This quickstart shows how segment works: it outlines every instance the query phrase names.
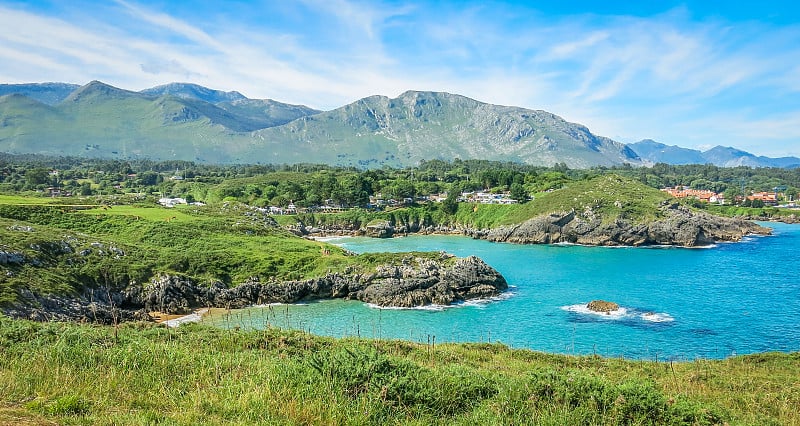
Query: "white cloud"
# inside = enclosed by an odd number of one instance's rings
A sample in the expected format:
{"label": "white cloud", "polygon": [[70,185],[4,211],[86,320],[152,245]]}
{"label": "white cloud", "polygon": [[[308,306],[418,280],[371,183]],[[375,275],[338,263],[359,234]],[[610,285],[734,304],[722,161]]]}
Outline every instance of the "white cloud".
{"label": "white cloud", "polygon": [[[237,24],[212,15],[190,20],[126,0],[117,0],[102,10],[112,15],[66,20],[0,5],[0,54],[5,78],[11,81],[67,81],[81,84],[97,78],[133,91],[181,79],[223,90],[237,90],[251,97],[265,97],[327,109],[373,94],[394,96],[408,89],[449,91],[492,103],[550,110],[570,121],[581,122],[600,135],[622,135],[635,141],[649,136],[670,144],[756,143],[798,141],[799,103],[784,100],[800,92],[800,26],[777,28],[752,22],[695,21],[684,8],[653,17],[576,16],[553,18],[513,6],[473,5],[469,8],[400,6],[368,2],[305,0],[298,4],[281,4],[279,10],[305,7],[294,11],[301,21],[306,11],[312,13],[307,24],[284,29],[246,20]],[[760,114],[748,114],[755,104]]]}
{"label": "white cloud", "polygon": [[140,64],[141,69],[146,73],[153,74],[161,74],[163,73],[177,75],[183,75],[187,77],[196,76],[202,76],[189,70],[176,60],[173,59],[168,61],[152,61]]}

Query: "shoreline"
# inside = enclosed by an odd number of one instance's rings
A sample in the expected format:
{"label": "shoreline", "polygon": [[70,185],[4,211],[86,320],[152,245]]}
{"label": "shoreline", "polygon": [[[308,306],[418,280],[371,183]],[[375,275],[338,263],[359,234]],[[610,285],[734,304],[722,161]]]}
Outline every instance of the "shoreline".
{"label": "shoreline", "polygon": [[215,308],[202,308],[195,310],[191,313],[186,315],[174,315],[157,312],[150,312],[149,314],[151,318],[153,318],[155,323],[164,325],[169,328],[174,328],[186,323],[202,322],[204,319],[209,318],[217,314],[226,312],[227,310],[223,308]]}

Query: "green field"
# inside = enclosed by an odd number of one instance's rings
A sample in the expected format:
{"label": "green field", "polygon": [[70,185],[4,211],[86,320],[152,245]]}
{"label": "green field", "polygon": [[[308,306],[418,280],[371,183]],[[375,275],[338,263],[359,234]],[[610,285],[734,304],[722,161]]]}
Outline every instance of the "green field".
{"label": "green field", "polygon": [[182,425],[207,424],[290,424],[527,425],[591,424],[596,425],[763,425],[798,424],[800,361],[798,354],[768,353],[720,360],[670,363],[553,355],[514,349],[498,344],[417,344],[405,342],[321,338],[298,332],[273,329],[246,332],[191,325],[170,329],[144,324],[124,324],[119,328],[53,323],[34,323],[0,318],[0,424],[159,424]]}
{"label": "green field", "polygon": [[170,209],[157,206],[111,205],[92,208],[42,204],[37,198],[7,198],[15,203],[0,204],[0,238],[3,250],[20,253],[32,261],[20,266],[8,266],[9,273],[0,275],[0,303],[13,303],[19,289],[26,288],[46,294],[71,294],[86,286],[107,285],[122,289],[131,282],[146,283],[153,277],[163,273],[185,276],[202,285],[218,281],[230,286],[241,283],[254,276],[264,279],[303,279],[376,263],[372,256],[347,256],[342,249],[320,242],[299,238],[285,231],[262,216],[257,216],[244,206],[235,204],[229,208],[184,206]]}
{"label": "green field", "polygon": [[[73,204],[76,200],[64,198],[57,198],[42,196],[34,197],[36,196],[16,195],[0,194],[0,205],[6,204],[7,205],[58,205]],[[85,205],[91,205],[94,203],[85,203]],[[79,202],[77,205],[84,205]]]}

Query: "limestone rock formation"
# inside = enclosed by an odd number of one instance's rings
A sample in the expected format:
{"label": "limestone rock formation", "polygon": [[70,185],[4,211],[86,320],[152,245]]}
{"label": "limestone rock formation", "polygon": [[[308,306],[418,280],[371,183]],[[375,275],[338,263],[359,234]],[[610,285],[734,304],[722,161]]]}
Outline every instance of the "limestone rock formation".
{"label": "limestone rock formation", "polygon": [[408,255],[395,262],[380,265],[371,270],[345,273],[331,273],[321,277],[304,280],[270,281],[263,282],[256,276],[230,289],[218,281],[207,286],[200,285],[185,277],[170,275],[157,276],[145,285],[135,284],[123,289],[101,287],[85,290],[83,294],[72,296],[39,295],[28,291],[21,296],[22,302],[3,309],[4,313],[12,317],[40,320],[73,320],[108,323],[146,318],[148,312],[156,311],[168,314],[187,314],[199,307],[241,308],[255,304],[272,303],[290,303],[306,300],[334,298],[354,299],[381,306],[412,307],[433,304],[447,304],[470,299],[493,297],[508,288],[503,276],[476,256],[458,259],[444,253],[437,258]]}
{"label": "limestone rock formation", "polygon": [[672,245],[688,247],[709,245],[717,242],[738,241],[744,236],[750,234],[769,234],[771,230],[740,218],[728,218],[715,216],[702,212],[694,211],[674,203],[665,203],[660,208],[662,218],[648,223],[633,223],[620,217],[612,221],[603,221],[598,218],[580,216],[572,212],[554,213],[533,218],[519,224],[492,229],[474,236],[492,241],[497,241],[532,244],[565,243],[610,246]]}
{"label": "limestone rock formation", "polygon": [[604,313],[608,313],[619,310],[619,306],[617,303],[601,300],[593,300],[586,305],[588,309],[594,312]]}

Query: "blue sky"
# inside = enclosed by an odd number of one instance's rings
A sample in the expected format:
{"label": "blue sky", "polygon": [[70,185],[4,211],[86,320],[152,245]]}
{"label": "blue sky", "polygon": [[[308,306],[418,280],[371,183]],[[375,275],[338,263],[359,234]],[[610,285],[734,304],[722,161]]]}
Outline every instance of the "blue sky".
{"label": "blue sky", "polygon": [[0,83],[60,81],[81,84],[96,80],[134,91],[175,81],[190,82],[221,90],[237,90],[252,98],[268,98],[330,110],[371,94],[395,97],[406,90],[433,90],[460,94],[485,102],[546,110],[587,126],[595,133],[628,143],[649,137],[665,144],[704,149],[717,145],[730,146],[767,156],[800,155],[800,7],[788,1],[669,2],[665,1],[477,2],[308,0],[287,1],[83,1],[0,1]]}

